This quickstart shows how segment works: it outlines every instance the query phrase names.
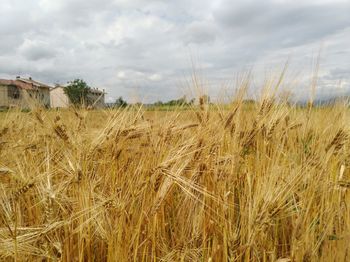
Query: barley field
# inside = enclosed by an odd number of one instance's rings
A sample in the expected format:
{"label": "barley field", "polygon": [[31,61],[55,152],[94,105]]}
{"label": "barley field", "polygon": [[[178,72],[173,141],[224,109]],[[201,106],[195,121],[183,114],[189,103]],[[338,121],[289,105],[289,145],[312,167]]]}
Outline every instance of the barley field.
{"label": "barley field", "polygon": [[148,111],[141,107],[98,111],[82,109],[48,111],[38,108],[26,113],[14,110],[0,113],[0,261],[280,261],[349,261],[350,221],[349,202],[350,170],[349,111],[346,103],[320,107],[309,106],[302,108],[279,101],[267,96],[248,106],[243,102],[243,95],[237,94],[230,105],[195,105],[186,110],[176,109],[169,111]]}

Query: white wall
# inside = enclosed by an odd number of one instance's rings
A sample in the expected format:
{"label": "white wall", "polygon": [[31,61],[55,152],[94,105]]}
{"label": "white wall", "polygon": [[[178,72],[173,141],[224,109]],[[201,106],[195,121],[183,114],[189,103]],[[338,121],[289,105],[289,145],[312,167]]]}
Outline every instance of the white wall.
{"label": "white wall", "polygon": [[51,89],[50,94],[51,107],[54,108],[67,108],[69,105],[69,101],[68,97],[64,92],[63,87],[57,87],[53,89]]}

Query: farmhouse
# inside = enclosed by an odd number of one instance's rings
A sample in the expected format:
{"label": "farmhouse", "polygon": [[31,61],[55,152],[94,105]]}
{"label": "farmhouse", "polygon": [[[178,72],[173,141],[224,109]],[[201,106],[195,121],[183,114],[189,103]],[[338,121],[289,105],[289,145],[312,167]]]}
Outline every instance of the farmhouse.
{"label": "farmhouse", "polygon": [[29,108],[34,105],[39,105],[47,107],[51,106],[50,105],[50,86],[33,80],[32,78],[24,79],[26,78],[17,77],[13,80],[0,79],[0,108],[18,107],[23,108]]}
{"label": "farmhouse", "polygon": [[[64,90],[64,86],[58,85],[57,86],[51,89],[50,91],[51,107],[54,108],[65,108],[70,107],[71,103],[68,96],[65,94]],[[104,108],[105,106],[105,92],[96,88],[90,88],[88,93],[87,95],[87,99],[86,104],[94,108]]]}

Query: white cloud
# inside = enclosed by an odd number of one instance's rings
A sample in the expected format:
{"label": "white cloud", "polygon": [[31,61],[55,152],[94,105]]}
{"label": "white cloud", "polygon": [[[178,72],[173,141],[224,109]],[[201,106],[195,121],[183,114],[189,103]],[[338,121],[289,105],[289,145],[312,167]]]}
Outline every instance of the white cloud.
{"label": "white cloud", "polygon": [[[307,75],[311,70],[312,58],[317,52],[322,42],[324,46],[321,64],[324,73],[320,82],[323,96],[332,95],[340,89],[330,87],[341,78],[343,80],[342,93],[350,91],[349,81],[350,37],[350,5],[348,1],[314,0],[310,1],[274,0],[263,1],[239,0],[234,3],[228,0],[208,1],[182,0],[172,1],[150,0],[61,0],[54,1],[42,0],[38,1],[2,0],[0,12],[0,77],[14,77],[18,74],[30,75],[40,80],[52,83],[59,82],[64,83],[75,78],[84,78],[90,85],[106,88],[110,102],[118,96],[129,98],[136,92],[149,101],[170,99],[183,94],[178,89],[179,83],[192,73],[191,59],[195,61],[201,75],[211,81],[210,90],[214,95],[216,86],[234,77],[235,72],[252,68],[258,74],[262,74],[267,69],[280,68],[291,54],[291,71],[298,71],[299,75]],[[309,91],[301,90],[300,94],[304,95]]]}
{"label": "white cloud", "polygon": [[156,74],[152,74],[148,76],[148,79],[152,81],[161,81],[162,79],[162,75],[155,73]]}
{"label": "white cloud", "polygon": [[119,71],[117,74],[117,78],[122,79],[120,80],[127,79],[127,76],[125,71]]}

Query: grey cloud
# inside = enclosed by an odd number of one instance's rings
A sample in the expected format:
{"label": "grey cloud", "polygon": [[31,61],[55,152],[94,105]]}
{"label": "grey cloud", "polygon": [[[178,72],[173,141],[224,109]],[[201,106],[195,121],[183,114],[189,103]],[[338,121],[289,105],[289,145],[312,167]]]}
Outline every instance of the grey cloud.
{"label": "grey cloud", "polygon": [[350,27],[350,3],[339,3],[335,4],[331,3],[319,5],[305,3],[298,5],[291,3],[277,3],[271,0],[262,2],[253,1],[241,2],[241,4],[230,5],[230,1],[226,0],[214,11],[214,16],[217,21],[239,35],[251,35],[253,39],[274,42],[274,47],[279,46],[285,47],[305,44],[309,42],[316,41],[349,27]]}
{"label": "grey cloud", "polygon": [[346,1],[314,5],[308,2],[283,1],[235,1],[234,6],[230,0],[214,1],[179,0],[175,1],[147,0],[66,0],[56,1],[46,0],[34,1],[4,0],[0,12],[0,76],[13,77],[17,74],[28,74],[37,79],[51,83],[59,82],[64,83],[77,77],[85,79],[91,85],[106,88],[110,99],[122,96],[132,98],[135,92],[148,101],[165,100],[183,94],[180,87],[187,88],[185,78],[192,73],[191,60],[194,57],[204,79],[212,80],[209,89],[214,94],[222,82],[233,78],[235,72],[252,68],[257,74],[261,74],[263,66],[282,65],[291,52],[297,57],[294,61],[296,68],[304,68],[311,63],[311,56],[323,41],[329,43],[325,49],[323,66],[327,72],[319,83],[325,87],[321,90],[331,90],[332,81],[338,78],[349,79],[350,67],[348,63],[350,56],[348,44],[350,37],[349,5]]}
{"label": "grey cloud", "polygon": [[38,41],[34,41],[28,40],[26,39],[23,44],[19,48],[20,53],[24,55],[28,60],[33,61],[37,61],[43,59],[49,59],[55,57],[57,52],[54,48],[50,47],[48,43]]}
{"label": "grey cloud", "polygon": [[341,68],[333,68],[335,69],[331,69],[325,78],[328,80],[336,80],[340,81],[346,79],[344,80],[349,80],[350,78],[349,69]]}
{"label": "grey cloud", "polygon": [[192,43],[199,44],[211,43],[211,42],[215,41],[216,37],[216,31],[215,26],[213,23],[207,22],[194,22],[187,27],[184,38],[185,38],[185,43],[188,44]]}

